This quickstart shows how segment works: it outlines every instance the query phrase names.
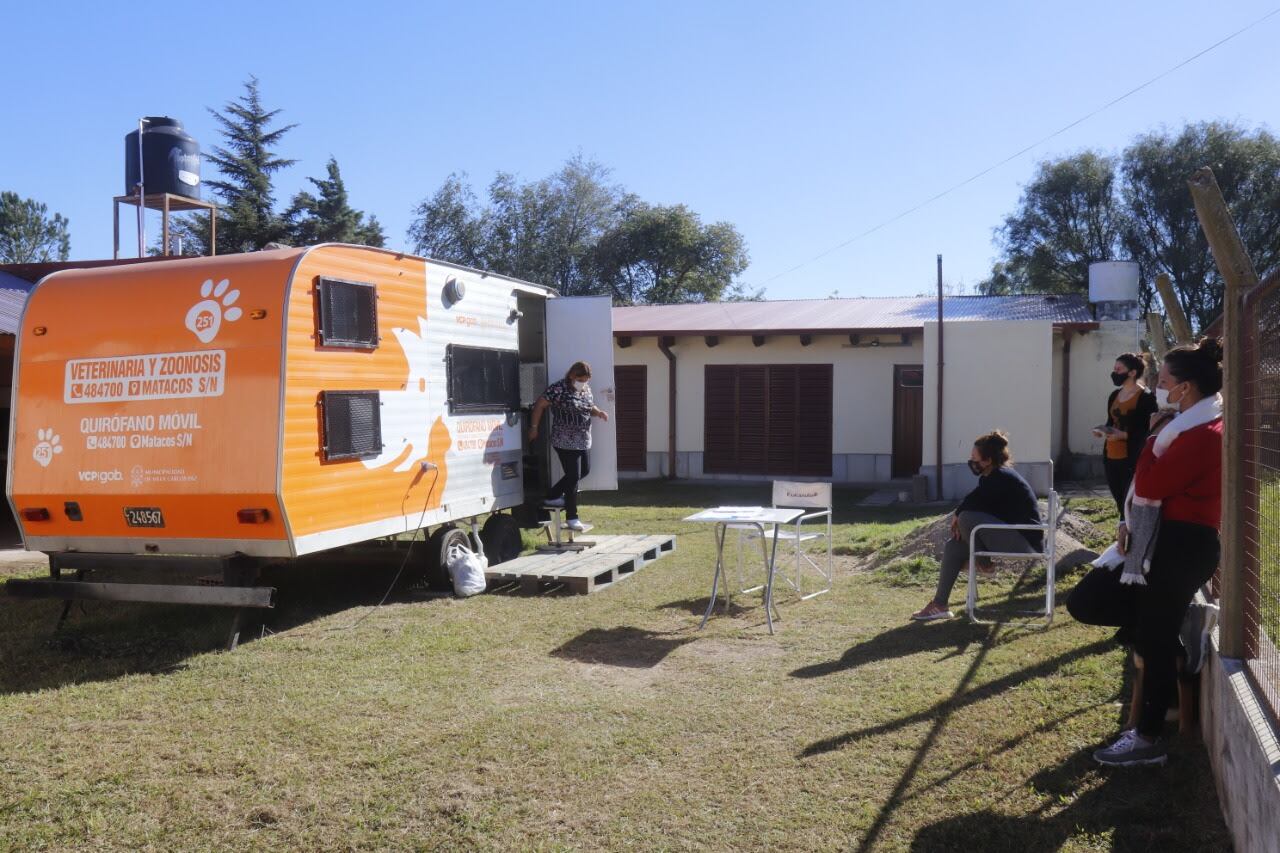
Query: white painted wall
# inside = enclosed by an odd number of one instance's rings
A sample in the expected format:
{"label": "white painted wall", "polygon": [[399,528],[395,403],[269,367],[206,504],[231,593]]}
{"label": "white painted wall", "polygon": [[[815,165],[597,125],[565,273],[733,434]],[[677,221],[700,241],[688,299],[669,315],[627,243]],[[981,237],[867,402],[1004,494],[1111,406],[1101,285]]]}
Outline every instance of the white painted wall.
{"label": "white painted wall", "polygon": [[[1095,438],[1091,434],[1092,427],[1104,421],[1107,396],[1115,389],[1109,377],[1116,357],[1125,352],[1138,352],[1142,330],[1136,321],[1101,322],[1097,330],[1073,335],[1071,358],[1071,397],[1069,419],[1070,448],[1073,453],[1101,457],[1104,440]],[[1144,381],[1154,382],[1154,377],[1144,376]]]}
{"label": "white painted wall", "polygon": [[[997,428],[1009,435],[1011,450],[1018,467],[1037,490],[1046,490],[1052,438],[1053,388],[1047,378],[1052,377],[1053,326],[1050,322],[1012,321],[970,321],[946,323],[944,345],[945,371],[944,377],[942,463],[949,471],[944,472],[943,497],[958,497],[972,488],[973,480],[965,468],[975,437]],[[937,385],[937,322],[926,322],[924,330],[925,397],[924,404],[924,473],[932,475],[936,463]]]}

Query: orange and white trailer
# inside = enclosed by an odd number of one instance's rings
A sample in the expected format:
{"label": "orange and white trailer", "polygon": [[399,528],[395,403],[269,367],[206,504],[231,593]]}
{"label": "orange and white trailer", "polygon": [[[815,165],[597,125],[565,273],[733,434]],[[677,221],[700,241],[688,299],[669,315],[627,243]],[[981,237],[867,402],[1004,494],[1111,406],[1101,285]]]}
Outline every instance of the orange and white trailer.
{"label": "orange and white trailer", "polygon": [[[560,298],[547,287],[373,247],[326,246],[54,272],[38,282],[27,302],[18,337],[9,450],[9,499],[28,549],[50,553],[53,578],[27,593],[264,606],[270,591],[245,584],[255,566],[430,527],[436,554],[486,515],[484,542],[502,553],[520,538],[510,511],[544,488],[551,470],[544,450],[526,447],[524,415],[549,377],[560,376],[575,359],[593,361],[596,403],[608,412],[613,406],[611,325],[607,298]],[[223,587],[102,589],[62,579],[61,570],[123,563],[223,565],[228,583]],[[596,423],[592,478],[583,488],[617,488],[612,420]]]}

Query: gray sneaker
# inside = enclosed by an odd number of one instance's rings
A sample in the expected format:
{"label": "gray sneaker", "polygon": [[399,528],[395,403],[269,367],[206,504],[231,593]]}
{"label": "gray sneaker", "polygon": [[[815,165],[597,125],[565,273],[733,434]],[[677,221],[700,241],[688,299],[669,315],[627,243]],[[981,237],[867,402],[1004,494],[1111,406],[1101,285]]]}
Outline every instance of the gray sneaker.
{"label": "gray sneaker", "polygon": [[1217,605],[1204,603],[1196,599],[1188,606],[1180,631],[1180,637],[1187,656],[1184,673],[1189,675],[1200,672],[1207,658],[1210,635],[1217,622],[1219,609]]}
{"label": "gray sneaker", "polygon": [[541,506],[553,508],[565,508],[565,500],[562,496],[558,498],[544,498]]}
{"label": "gray sneaker", "polygon": [[1150,765],[1162,765],[1168,760],[1167,747],[1159,739],[1149,740],[1131,729],[1126,729],[1111,746],[1093,752],[1093,759],[1103,765],[1120,767]]}

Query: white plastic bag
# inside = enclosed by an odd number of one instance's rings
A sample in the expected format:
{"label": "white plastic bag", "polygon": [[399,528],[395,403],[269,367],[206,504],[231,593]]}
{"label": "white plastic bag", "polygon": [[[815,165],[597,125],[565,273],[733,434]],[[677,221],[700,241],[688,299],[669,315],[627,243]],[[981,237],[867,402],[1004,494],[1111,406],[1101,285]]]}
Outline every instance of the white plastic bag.
{"label": "white plastic bag", "polygon": [[1101,555],[1091,562],[1091,565],[1095,567],[1103,567],[1114,570],[1124,565],[1125,561],[1125,555],[1119,552],[1119,548],[1117,543],[1113,542]]}
{"label": "white plastic bag", "polygon": [[463,545],[452,545],[448,550],[447,568],[452,581],[455,593],[459,597],[469,597],[484,592],[487,585],[485,570],[487,566],[487,558],[482,554],[478,554]]}

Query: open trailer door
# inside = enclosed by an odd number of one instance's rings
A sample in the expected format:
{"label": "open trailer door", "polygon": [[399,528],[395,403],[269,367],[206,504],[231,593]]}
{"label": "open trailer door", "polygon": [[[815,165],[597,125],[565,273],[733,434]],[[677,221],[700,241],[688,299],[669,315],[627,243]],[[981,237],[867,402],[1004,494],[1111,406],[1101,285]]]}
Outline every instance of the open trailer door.
{"label": "open trailer door", "polygon": [[[610,415],[607,423],[598,419],[592,421],[592,446],[590,454],[590,473],[580,484],[581,491],[618,489],[613,342],[611,312],[612,306],[610,297],[564,297],[549,299],[546,306],[547,374],[548,381],[560,380],[575,361],[584,361],[592,366],[591,388],[596,406]],[[551,453],[551,483],[557,480],[564,474],[557,457]]]}

